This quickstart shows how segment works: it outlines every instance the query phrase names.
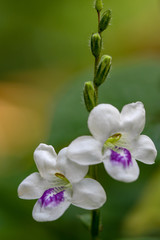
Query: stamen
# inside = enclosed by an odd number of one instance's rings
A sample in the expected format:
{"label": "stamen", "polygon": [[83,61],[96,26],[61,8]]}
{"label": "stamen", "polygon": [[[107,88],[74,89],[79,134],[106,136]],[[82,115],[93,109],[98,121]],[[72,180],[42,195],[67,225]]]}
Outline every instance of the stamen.
{"label": "stamen", "polygon": [[117,133],[113,135],[108,138],[106,142],[110,142],[110,143],[114,144],[121,138],[122,134],[121,133]]}
{"label": "stamen", "polygon": [[64,181],[67,183],[69,183],[68,179],[62,174],[60,173],[55,173],[55,176]]}
{"label": "stamen", "polygon": [[117,133],[113,135],[108,138],[104,144],[103,149],[104,151],[105,149],[106,148],[112,148],[112,145],[114,147],[118,141],[119,141],[122,136],[122,134],[121,133]]}
{"label": "stamen", "polygon": [[63,180],[65,177],[63,174],[59,173],[55,173],[55,176]]}

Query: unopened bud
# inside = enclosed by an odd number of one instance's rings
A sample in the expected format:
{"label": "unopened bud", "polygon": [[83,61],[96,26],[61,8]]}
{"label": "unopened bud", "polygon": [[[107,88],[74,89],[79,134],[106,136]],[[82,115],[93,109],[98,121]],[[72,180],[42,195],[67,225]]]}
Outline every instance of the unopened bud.
{"label": "unopened bud", "polygon": [[99,13],[103,8],[103,4],[102,0],[96,0],[95,3],[95,8]]}
{"label": "unopened bud", "polygon": [[90,112],[95,106],[95,92],[93,84],[90,80],[89,82],[85,82],[83,93],[84,97],[85,104],[88,111]]}
{"label": "unopened bud", "polygon": [[99,33],[94,33],[93,35],[92,33],[91,40],[91,48],[92,54],[96,57],[98,57],[101,51],[102,43],[101,37]]}
{"label": "unopened bud", "polygon": [[102,56],[102,57],[99,64],[96,75],[94,79],[94,83],[96,86],[100,86],[105,80],[109,72],[111,65],[112,58],[110,56],[106,55]]}
{"label": "unopened bud", "polygon": [[100,21],[99,26],[99,31],[101,32],[105,30],[108,26],[110,22],[111,18],[111,10],[108,10],[104,12]]}

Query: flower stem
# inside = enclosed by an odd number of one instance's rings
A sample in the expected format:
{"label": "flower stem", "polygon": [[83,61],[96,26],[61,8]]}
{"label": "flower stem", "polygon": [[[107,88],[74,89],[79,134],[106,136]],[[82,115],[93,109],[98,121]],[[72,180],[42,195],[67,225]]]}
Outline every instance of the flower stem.
{"label": "flower stem", "polygon": [[[100,209],[94,209],[96,210],[92,210],[92,214],[91,227],[91,240],[99,240],[100,221]],[[94,166],[90,166],[90,172],[93,179],[97,180],[98,176],[97,175],[98,166],[96,165],[92,165]],[[100,57],[100,55],[96,57],[95,56],[94,73],[94,78],[96,75],[98,66]],[[94,83],[95,95],[95,104],[98,105],[98,88]],[[98,17],[98,33],[100,33],[99,27],[100,19],[100,11],[97,11]]]}
{"label": "flower stem", "polygon": [[96,165],[90,165],[89,170],[89,176],[94,179],[97,180],[98,178],[98,166]]}
{"label": "flower stem", "polygon": [[100,20],[100,11],[97,11],[98,17],[98,32],[100,35],[100,30],[99,26]]}
{"label": "flower stem", "polygon": [[[100,209],[94,209],[96,210],[92,210],[92,214],[91,227],[91,240],[99,240],[99,236],[100,224]],[[90,167],[90,173],[93,179],[97,180],[98,176],[97,177],[98,167],[97,165],[93,165],[91,166]]]}
{"label": "flower stem", "polygon": [[92,236],[91,240],[99,240],[99,236],[100,220],[100,210],[98,209],[94,210],[92,212],[92,216],[91,231],[91,236]]}
{"label": "flower stem", "polygon": [[[99,57],[101,56],[98,56],[96,57],[95,58],[94,73],[94,78],[96,75],[99,61]],[[95,96],[96,100],[95,104],[98,105],[98,88],[94,83],[95,92]],[[99,27],[100,19],[100,11],[97,11],[98,19],[98,33],[100,33]]]}
{"label": "flower stem", "polygon": [[[99,56],[97,57],[95,57],[95,61],[94,72],[94,76],[95,78],[96,74],[98,66],[99,60]],[[95,104],[98,105],[98,88],[94,83],[95,95]]]}

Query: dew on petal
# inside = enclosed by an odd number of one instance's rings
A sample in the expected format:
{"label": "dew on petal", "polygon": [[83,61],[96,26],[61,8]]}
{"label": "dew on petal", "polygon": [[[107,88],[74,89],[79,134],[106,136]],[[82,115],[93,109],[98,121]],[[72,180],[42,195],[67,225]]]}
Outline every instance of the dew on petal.
{"label": "dew on petal", "polygon": [[114,150],[110,149],[111,150],[110,161],[114,164],[119,164],[119,165],[121,164],[124,168],[129,167],[132,163],[132,159],[130,151],[125,148],[119,147],[115,147],[115,149]]}
{"label": "dew on petal", "polygon": [[59,188],[57,190],[57,186],[56,188],[51,188],[45,191],[40,199],[38,200],[41,205],[41,206],[46,207],[49,205],[52,205],[50,206],[54,207],[58,205],[62,202],[64,201],[64,190],[62,190],[63,188],[61,190],[61,192]]}

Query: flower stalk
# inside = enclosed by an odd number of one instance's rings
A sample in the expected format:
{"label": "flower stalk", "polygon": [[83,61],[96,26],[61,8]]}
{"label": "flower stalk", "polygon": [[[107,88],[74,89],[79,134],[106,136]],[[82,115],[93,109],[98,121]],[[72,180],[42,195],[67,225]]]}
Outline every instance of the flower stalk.
{"label": "flower stalk", "polygon": [[[97,210],[92,210],[91,230],[91,239],[93,240],[97,240],[99,239],[100,221],[100,209],[95,209]],[[100,32],[99,23],[100,25],[100,13],[103,7],[103,5],[102,1],[99,1],[97,0],[95,4],[95,9],[97,10],[98,20],[98,34],[100,37],[100,45],[99,50],[97,55],[95,55],[94,73],[94,80],[97,74],[98,67],[100,56],[102,44],[102,38]],[[94,81],[95,97],[95,106],[99,105],[98,104],[98,86],[97,86]],[[96,165],[95,165],[93,166],[92,167],[92,177],[96,180],[98,178],[97,174],[97,170],[98,170]],[[99,7],[96,6],[100,5],[99,6]]]}
{"label": "flower stalk", "polygon": [[[96,210],[92,210],[91,226],[91,240],[99,240],[100,224],[100,209],[94,209]],[[90,166],[91,170],[92,176],[95,180],[98,179],[97,173],[98,171],[97,167],[99,166],[95,165],[92,165],[94,166]]]}
{"label": "flower stalk", "polygon": [[[94,78],[95,78],[97,73],[100,56],[100,52],[102,51],[99,51],[99,54],[96,56],[95,57],[94,73]],[[98,20],[98,33],[100,36],[101,37],[99,25],[100,23],[100,11],[102,10],[97,10]],[[96,99],[96,105],[98,105],[98,88],[95,84],[94,82],[95,93]],[[101,39],[101,46],[102,44],[102,37]]]}
{"label": "flower stalk", "polygon": [[99,240],[99,236],[100,224],[100,210],[98,209],[94,210],[92,210],[92,220],[91,229],[91,233],[92,237],[91,240]]}
{"label": "flower stalk", "polygon": [[[84,97],[84,101],[87,111],[91,113],[92,109],[98,105],[98,89],[100,85],[104,83],[105,79],[106,79],[111,67],[111,57],[107,55],[102,56],[101,60],[100,58],[102,47],[102,33],[108,26],[111,19],[111,11],[109,10],[105,11],[102,15],[102,18],[101,16],[101,12],[103,8],[103,1],[101,0],[96,0],[95,3],[95,9],[97,13],[98,22],[97,33],[93,33],[91,37],[91,45],[90,43],[92,55],[94,56],[94,73],[93,84],[90,84],[93,82],[87,82],[85,83],[83,93]],[[92,240],[97,240],[99,236],[100,224],[100,211],[101,210],[97,209],[92,211],[91,230],[91,232]],[[90,166],[89,170],[89,174],[92,179],[98,180],[97,173],[97,167],[96,165],[94,166]]]}

